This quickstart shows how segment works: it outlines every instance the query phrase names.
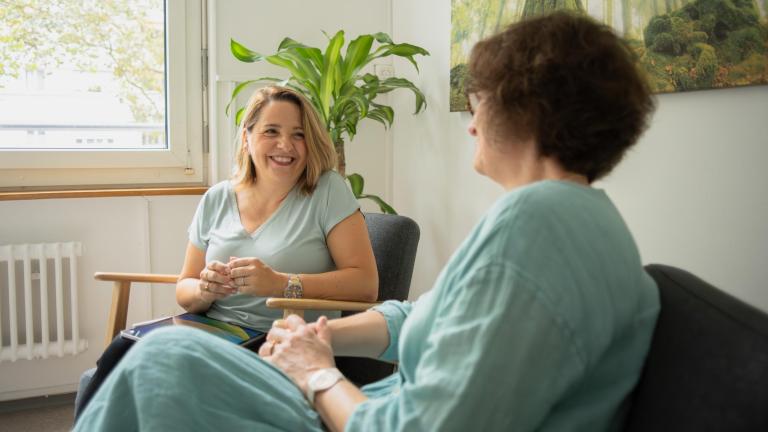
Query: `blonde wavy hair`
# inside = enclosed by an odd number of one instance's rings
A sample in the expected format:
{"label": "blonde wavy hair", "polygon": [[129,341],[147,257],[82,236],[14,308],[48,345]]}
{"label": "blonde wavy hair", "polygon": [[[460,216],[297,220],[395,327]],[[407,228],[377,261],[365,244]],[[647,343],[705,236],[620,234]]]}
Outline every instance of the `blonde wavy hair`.
{"label": "blonde wavy hair", "polygon": [[311,103],[301,94],[289,88],[277,86],[269,86],[257,90],[253,93],[243,113],[242,119],[238,129],[238,136],[240,140],[239,151],[237,151],[233,179],[238,184],[254,184],[257,180],[257,174],[254,163],[247,149],[246,133],[251,133],[254,126],[258,121],[262,110],[269,104],[276,101],[284,101],[292,103],[299,108],[307,149],[307,163],[304,171],[297,182],[302,192],[308,195],[313,192],[321,175],[326,171],[334,169],[337,162],[337,156],[329,134]]}

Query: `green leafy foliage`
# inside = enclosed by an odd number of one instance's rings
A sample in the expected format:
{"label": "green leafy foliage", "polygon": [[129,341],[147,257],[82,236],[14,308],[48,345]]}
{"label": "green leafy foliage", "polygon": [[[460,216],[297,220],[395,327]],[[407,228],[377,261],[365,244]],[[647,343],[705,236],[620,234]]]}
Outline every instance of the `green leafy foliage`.
{"label": "green leafy foliage", "polygon": [[[380,122],[386,129],[393,124],[395,113],[390,106],[375,102],[376,96],[400,89],[406,89],[415,96],[414,114],[421,112],[427,105],[423,92],[407,79],[396,77],[381,78],[363,70],[375,60],[391,56],[401,57],[407,60],[419,71],[415,57],[430,55],[425,49],[408,43],[394,43],[387,33],[364,34],[350,41],[344,51],[345,33],[341,29],[332,36],[327,35],[329,44],[323,49],[309,46],[290,38],[284,38],[274,54],[264,55],[251,50],[232,38],[229,47],[234,57],[241,61],[251,63],[263,60],[287,70],[289,77],[283,80],[272,77],[261,77],[241,83],[233,91],[227,110],[244,89],[259,83],[272,82],[292,88],[306,96],[320,115],[329,132],[339,155],[338,172],[345,175],[344,139],[352,140],[356,134],[359,122],[365,118]],[[385,213],[394,213],[394,209],[377,196],[363,193],[363,178],[358,174],[352,174],[348,178],[356,197],[375,201]],[[241,116],[239,110],[235,119],[238,124]]]}
{"label": "green leafy foliage", "polygon": [[378,196],[370,194],[363,193],[364,185],[364,179],[360,174],[354,173],[347,176],[347,177],[354,195],[357,199],[369,199],[375,202],[383,213],[390,214],[397,214],[397,212],[388,204]]}
{"label": "green leafy foliage", "polygon": [[[251,50],[233,39],[230,45],[233,56],[242,62],[256,62],[265,60],[288,71],[290,75],[283,83],[303,93],[320,113],[335,143],[344,138],[352,139],[356,132],[356,127],[360,120],[368,118],[381,122],[385,127],[391,126],[394,114],[390,107],[372,102],[377,96],[401,88],[410,90],[415,96],[415,114],[426,108],[426,100],[420,89],[407,79],[393,77],[382,80],[370,73],[361,74],[361,70],[374,60],[393,55],[406,58],[418,69],[414,56],[419,55],[430,55],[427,51],[417,46],[405,43],[395,44],[386,33],[368,34],[359,36],[348,44],[345,54],[341,53],[344,42],[344,31],[339,31],[330,38],[324,52],[317,48],[307,46],[290,38],[284,38],[275,54],[265,56]],[[254,84],[267,81],[280,82],[278,78],[262,77],[241,83],[232,94],[230,105],[242,90]],[[374,42],[380,45],[374,49]]]}
{"label": "green leafy foliage", "polygon": [[768,25],[765,21],[761,22],[754,2],[750,0],[696,0],[672,12],[653,17],[644,30],[644,47],[633,47],[640,55],[644,68],[649,71],[652,88],[657,91],[673,91],[763,83],[768,83]]}
{"label": "green leafy foliage", "polygon": [[[611,26],[622,35],[636,55],[655,92],[671,92],[683,89],[676,86],[678,82],[692,89],[768,83],[768,16],[768,0],[603,0],[451,0],[450,111],[465,111],[467,105],[465,94],[466,63],[475,42],[497,33],[508,25],[530,16],[547,13],[556,9],[566,9],[588,14],[595,20]],[[703,59],[690,51],[700,42],[715,48],[716,63],[708,53]],[[709,81],[713,64],[715,69],[714,78]]]}
{"label": "green leafy foliage", "polygon": [[[108,71],[115,77],[120,87],[119,94],[128,104],[135,120],[139,122],[162,121],[166,107],[157,102],[156,96],[164,91],[164,63],[163,22],[152,15],[152,11],[162,10],[162,0],[141,0],[129,1],[105,0],[84,2],[77,0],[0,0],[0,87],[7,78],[15,78],[25,71],[49,71],[62,67],[85,72]],[[92,91],[100,91],[97,86]]]}

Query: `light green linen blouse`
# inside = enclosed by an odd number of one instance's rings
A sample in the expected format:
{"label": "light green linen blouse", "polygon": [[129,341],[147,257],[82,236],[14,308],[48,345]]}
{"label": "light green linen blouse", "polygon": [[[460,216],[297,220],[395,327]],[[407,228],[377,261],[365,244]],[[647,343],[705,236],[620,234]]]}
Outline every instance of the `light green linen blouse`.
{"label": "light green linen blouse", "polygon": [[603,191],[568,182],[544,181],[514,190],[499,199],[448,262],[432,290],[412,304],[388,302],[376,309],[385,315],[392,340],[383,358],[400,361],[399,374],[364,388],[371,398],[355,410],[346,430],[414,431],[421,430],[448,431],[488,430],[541,431],[599,431],[619,429],[626,397],[637,381],[649,346],[659,308],[658,292],[653,281],[643,270],[636,245],[617,210]]}

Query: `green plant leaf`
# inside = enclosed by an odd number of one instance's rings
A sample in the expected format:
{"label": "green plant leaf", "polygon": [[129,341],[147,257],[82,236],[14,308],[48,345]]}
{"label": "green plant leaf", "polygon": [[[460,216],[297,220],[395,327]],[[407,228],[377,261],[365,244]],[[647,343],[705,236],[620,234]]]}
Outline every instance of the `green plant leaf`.
{"label": "green plant leaf", "polygon": [[388,34],[382,32],[378,32],[373,35],[377,42],[384,44],[393,44],[392,40]]}
{"label": "green plant leaf", "polygon": [[394,119],[394,111],[391,107],[386,105],[378,104],[371,102],[371,106],[375,107],[368,112],[367,118],[371,118],[383,124],[386,128],[390,127]]}
{"label": "green plant leaf", "polygon": [[269,77],[263,77],[252,80],[249,80],[239,84],[240,85],[236,86],[232,93],[229,101],[225,109],[225,113],[229,115],[230,106],[235,100],[238,95],[246,88],[256,83],[265,81],[270,82],[274,82],[281,83],[281,85],[285,85],[285,81],[277,78]]}
{"label": "green plant leaf", "polygon": [[386,214],[392,214],[397,215],[397,213],[392,206],[391,206],[378,196],[374,195],[363,194],[358,197],[358,199],[368,199],[373,201],[378,204],[381,211]]}
{"label": "green plant leaf", "polygon": [[235,125],[238,126],[240,125],[245,108],[239,108],[235,116]]}
{"label": "green plant leaf", "polygon": [[290,50],[294,51],[312,62],[318,72],[321,71],[323,62],[322,52],[318,48],[310,47],[289,37],[285,37],[278,47],[278,52]]}
{"label": "green plant leaf", "polygon": [[344,108],[342,112],[347,113],[347,104],[352,104],[356,107],[360,117],[363,118],[366,116],[369,108],[370,101],[363,93],[359,91],[352,92],[354,93],[341,95],[336,103]]}
{"label": "green plant leaf", "polygon": [[236,86],[232,93],[229,101],[225,108],[225,114],[229,115],[229,110],[231,105],[235,100],[237,96],[242,90],[256,82],[256,80],[249,80],[244,82],[243,82]]}
{"label": "green plant leaf", "polygon": [[328,119],[330,109],[331,97],[336,86],[335,82],[337,75],[337,70],[340,57],[340,51],[344,41],[344,32],[340,30],[330,40],[324,56],[324,68],[321,81],[320,90],[320,99],[319,104],[322,108],[322,113],[324,118]]}
{"label": "green plant leaf", "polygon": [[418,65],[413,57],[416,55],[430,55],[428,51],[415,45],[404,43],[399,44],[389,44],[380,46],[376,51],[370,55],[368,61],[371,61],[377,58],[386,57],[392,55],[403,57],[413,64],[418,73],[419,70]]}
{"label": "green plant leaf", "polygon": [[354,173],[347,176],[347,179],[349,182],[353,193],[356,198],[359,198],[363,192],[364,186],[364,179],[360,174]]}
{"label": "green plant leaf", "polygon": [[424,95],[421,90],[416,87],[411,81],[403,78],[388,78],[380,82],[380,88],[386,88],[390,91],[396,88],[405,88],[410,90],[414,93],[415,99],[415,109],[414,114],[419,113],[422,109],[426,108],[426,100]]}
{"label": "green plant leaf", "polygon": [[363,194],[364,186],[364,180],[362,176],[356,172],[347,176],[347,180],[349,181],[353,194],[358,199],[368,199],[374,201],[379,207],[382,212],[388,214],[397,214],[393,207],[386,203],[383,199],[376,195],[368,194]]}
{"label": "green plant leaf", "polygon": [[288,70],[294,78],[300,79],[303,78],[303,74],[301,72],[297,67],[290,59],[286,58],[279,53],[264,57],[270,63]]}
{"label": "green plant leaf", "polygon": [[370,73],[366,73],[360,78],[367,84],[369,84],[380,81],[378,77],[375,75]]}
{"label": "green plant leaf", "polygon": [[289,37],[285,37],[281,42],[278,47],[278,51],[279,51],[290,48],[302,47],[306,47],[307,46]]}
{"label": "green plant leaf", "polygon": [[286,50],[276,54],[293,62],[302,74],[298,78],[303,78],[315,83],[319,82],[320,76],[320,70],[315,65],[312,60],[302,53],[299,52],[299,49],[294,49],[292,50]]}
{"label": "green plant leaf", "polygon": [[230,43],[230,49],[234,57],[243,62],[248,62],[250,63],[259,61],[263,59],[263,56],[249,49],[243,45],[231,38]]}
{"label": "green plant leaf", "polygon": [[334,143],[340,139],[340,129],[338,128],[332,128],[330,131],[331,139]]}
{"label": "green plant leaf", "polygon": [[343,63],[344,59],[340,56],[339,59],[334,68],[334,82],[332,96],[337,97],[343,85],[343,80],[342,76],[343,72]]}
{"label": "green plant leaf", "polygon": [[360,119],[356,118],[347,118],[347,119],[344,124],[344,127],[346,131],[350,141],[353,139],[356,134],[356,130],[357,130],[356,126]]}
{"label": "green plant leaf", "polygon": [[307,47],[295,47],[296,52],[310,59],[318,72],[322,71],[323,67],[323,56],[321,50],[317,48]]}
{"label": "green plant leaf", "polygon": [[363,67],[368,63],[366,61],[370,52],[374,39],[372,35],[362,35],[352,41],[347,48],[346,55],[344,62],[342,77],[342,82],[345,83]]}

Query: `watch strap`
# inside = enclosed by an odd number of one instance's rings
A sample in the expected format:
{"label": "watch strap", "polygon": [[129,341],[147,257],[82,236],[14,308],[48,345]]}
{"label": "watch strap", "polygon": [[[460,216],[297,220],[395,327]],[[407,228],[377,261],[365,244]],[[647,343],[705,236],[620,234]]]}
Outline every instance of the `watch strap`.
{"label": "watch strap", "polygon": [[320,369],[312,373],[308,380],[307,398],[311,406],[314,407],[314,402],[316,394],[329,389],[344,378],[343,374],[336,368],[323,368],[325,369]]}

